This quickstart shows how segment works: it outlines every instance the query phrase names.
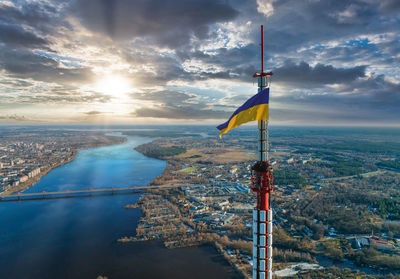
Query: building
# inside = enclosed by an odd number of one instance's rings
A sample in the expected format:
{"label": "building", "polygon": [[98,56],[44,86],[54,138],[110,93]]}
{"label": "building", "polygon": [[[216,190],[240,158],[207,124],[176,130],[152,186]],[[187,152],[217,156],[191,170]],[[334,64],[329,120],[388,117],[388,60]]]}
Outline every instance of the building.
{"label": "building", "polygon": [[28,179],[28,177],[29,176],[25,175],[21,177],[20,176],[19,180],[21,183],[26,182]]}
{"label": "building", "polygon": [[40,168],[37,168],[28,173],[28,177],[31,178],[36,176],[41,172]]}

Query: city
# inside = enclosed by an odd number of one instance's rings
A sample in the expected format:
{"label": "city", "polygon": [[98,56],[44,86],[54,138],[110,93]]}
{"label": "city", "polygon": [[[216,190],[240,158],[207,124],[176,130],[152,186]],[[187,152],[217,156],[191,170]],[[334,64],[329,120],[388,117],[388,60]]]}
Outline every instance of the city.
{"label": "city", "polygon": [[[384,278],[398,274],[400,267],[400,214],[399,210],[400,176],[397,157],[400,151],[397,142],[400,136],[396,130],[354,130],[338,129],[331,131],[321,128],[295,128],[273,127],[271,133],[271,158],[276,186],[272,204],[274,215],[274,276],[317,276],[328,271],[334,276],[359,276],[366,274],[372,278]],[[122,243],[161,240],[168,249],[212,245],[244,278],[250,278],[252,266],[251,249],[252,211],[254,207],[254,195],[250,190],[251,166],[255,159],[254,147],[256,143],[251,129],[246,127],[221,140],[207,134],[213,127],[185,128],[168,132],[164,129],[133,129],[99,132],[75,131],[66,133],[59,130],[38,129],[43,136],[35,136],[34,129],[26,131],[9,131],[1,138],[2,152],[2,176],[5,192],[14,192],[24,184],[15,183],[17,178],[27,176],[31,179],[37,176],[28,174],[34,169],[53,168],[72,161],[79,149],[97,146],[124,143],[127,135],[135,137],[150,137],[150,142],[138,145],[135,149],[147,156],[166,161],[166,169],[151,182],[151,186],[173,185],[173,188],[151,188],[134,204],[126,203],[126,211],[138,210],[142,212],[135,234],[122,236],[115,241]],[[28,156],[33,150],[44,156]],[[16,151],[26,156],[13,157]],[[16,136],[20,140],[15,143],[9,144]],[[378,143],[383,140],[387,142],[384,147]],[[188,128],[191,133],[184,133]]]}
{"label": "city", "polygon": [[121,143],[125,140],[114,136],[107,136],[102,134],[90,132],[58,131],[46,130],[46,132],[27,129],[2,129],[2,133],[0,136],[0,195],[19,191],[28,187],[37,181],[42,176],[46,174],[52,169],[69,162],[74,159],[79,149],[111,144]]}
{"label": "city", "polygon": [[167,0],[0,0],[0,279],[280,279],[400,279],[400,32],[400,0]]}
{"label": "city", "polygon": [[[375,141],[388,140],[386,136],[379,139],[370,140],[367,135],[361,136],[356,132],[338,130],[338,137],[333,130],[326,135],[308,135],[298,127],[289,135],[272,137],[271,159],[273,163],[276,188],[273,204],[279,211],[274,212],[274,244],[278,249],[274,254],[274,262],[283,262],[276,266],[284,269],[291,260],[318,263],[317,257],[324,257],[340,262],[353,262],[361,266],[372,267],[377,270],[400,269],[400,247],[399,198],[400,177],[398,169],[385,166],[396,162],[397,136],[393,135],[393,145],[381,146]],[[216,139],[200,138],[194,141],[188,138],[162,139],[136,148],[145,154],[162,154],[162,150],[170,150],[175,147],[177,155],[158,157],[166,159],[169,165],[161,176],[151,182],[157,184],[196,184],[200,186],[169,190],[149,190],[154,195],[145,198],[142,208],[152,208],[151,214],[146,212],[142,225],[137,228],[138,235],[143,235],[148,239],[159,238],[164,239],[166,246],[206,243],[222,244],[224,256],[238,269],[249,277],[251,270],[251,218],[254,196],[250,194],[250,171],[255,141],[243,132],[238,136],[227,139],[222,143]],[[157,208],[148,205],[161,198],[169,212],[155,212]],[[179,219],[180,226],[168,229],[169,223],[164,223],[172,216]],[[360,140],[353,146],[352,136]],[[184,241],[183,233],[187,233],[188,243]],[[144,230],[149,224],[156,229]],[[318,132],[308,129],[314,134]]]}

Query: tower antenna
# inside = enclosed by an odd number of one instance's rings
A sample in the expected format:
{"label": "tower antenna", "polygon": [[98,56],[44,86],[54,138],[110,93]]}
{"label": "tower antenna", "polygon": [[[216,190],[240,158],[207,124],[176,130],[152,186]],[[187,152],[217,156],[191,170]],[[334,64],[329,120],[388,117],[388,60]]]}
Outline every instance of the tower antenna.
{"label": "tower antenna", "polygon": [[[273,178],[273,171],[269,161],[268,151],[269,147],[268,142],[268,120],[258,120],[258,160],[252,168],[251,187],[252,191],[257,193],[257,201],[256,206],[253,210],[253,279],[272,279],[272,211],[270,207],[270,194],[274,191]],[[264,73],[264,26],[261,24],[261,72],[254,73],[253,77],[258,79],[259,92],[265,88],[269,87],[269,79],[273,74],[272,72]],[[269,119],[267,114],[265,119]]]}

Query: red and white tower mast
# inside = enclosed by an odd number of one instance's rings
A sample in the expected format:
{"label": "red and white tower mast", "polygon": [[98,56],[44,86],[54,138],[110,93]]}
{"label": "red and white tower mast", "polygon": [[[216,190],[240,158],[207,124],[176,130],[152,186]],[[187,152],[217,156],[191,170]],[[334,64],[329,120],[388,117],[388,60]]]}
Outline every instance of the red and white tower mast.
{"label": "red and white tower mast", "polygon": [[[272,279],[272,211],[270,207],[270,194],[274,191],[273,180],[273,171],[269,162],[268,151],[268,120],[260,120],[258,123],[259,134],[258,132],[258,160],[252,168],[252,174],[251,187],[252,191],[257,193],[257,204],[253,211],[253,279]],[[264,29],[261,25],[261,72],[255,73],[253,77],[258,79],[259,92],[265,88],[269,87],[269,79],[273,72],[264,73]]]}

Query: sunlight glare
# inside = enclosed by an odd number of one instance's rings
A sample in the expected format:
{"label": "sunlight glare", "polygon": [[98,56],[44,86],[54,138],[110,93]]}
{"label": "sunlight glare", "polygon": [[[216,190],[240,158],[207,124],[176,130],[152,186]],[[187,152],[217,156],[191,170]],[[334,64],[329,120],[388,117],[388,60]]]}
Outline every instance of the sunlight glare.
{"label": "sunlight glare", "polygon": [[96,92],[102,93],[110,95],[117,97],[127,93],[132,90],[132,87],[129,80],[123,77],[115,75],[110,75],[100,80],[96,83],[95,88],[94,88]]}

